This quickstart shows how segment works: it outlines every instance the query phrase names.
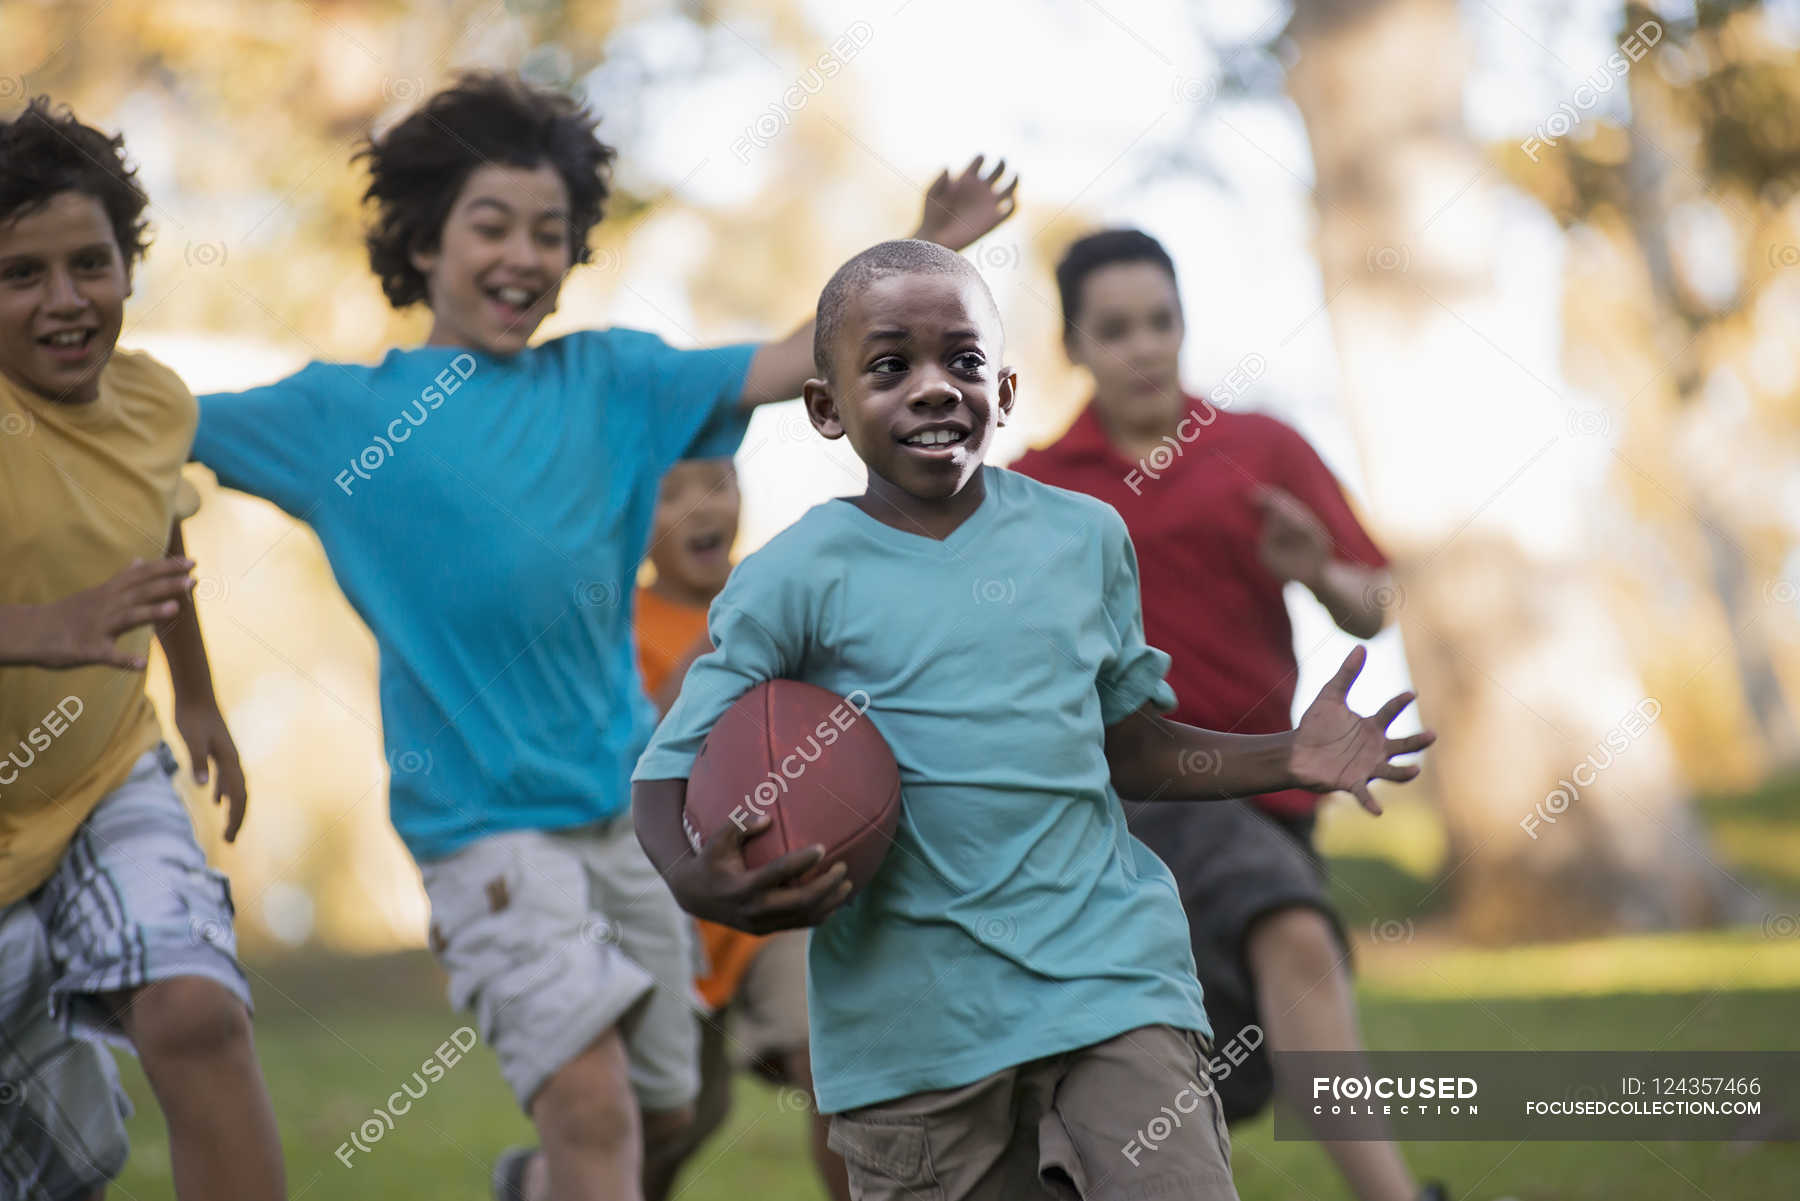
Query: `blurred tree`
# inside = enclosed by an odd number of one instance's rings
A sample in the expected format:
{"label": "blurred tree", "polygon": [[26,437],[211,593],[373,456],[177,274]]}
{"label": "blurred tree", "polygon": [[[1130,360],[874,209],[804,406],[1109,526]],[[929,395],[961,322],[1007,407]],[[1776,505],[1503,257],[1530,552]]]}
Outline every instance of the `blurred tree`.
{"label": "blurred tree", "polygon": [[1475,938],[1496,939],[1691,925],[1725,918],[1746,900],[1714,865],[1677,776],[1659,716],[1664,700],[1646,694],[1612,615],[1592,541],[1582,536],[1604,466],[1592,423],[1542,379],[1557,366],[1515,341],[1523,316],[1499,278],[1507,240],[1531,233],[1496,182],[1461,120],[1467,48],[1455,0],[1298,0],[1288,32],[1298,49],[1287,83],[1310,134],[1316,175],[1319,253],[1347,397],[1377,521],[1395,558],[1400,623],[1427,721],[1441,732],[1426,769],[1447,813],[1453,865],[1448,879],[1461,928]]}
{"label": "blurred tree", "polygon": [[1618,393],[1617,379],[1651,377],[1651,384],[1617,400],[1616,409],[1631,408],[1629,468],[1644,460],[1658,494],[1636,498],[1639,510],[1662,510],[1664,537],[1689,544],[1688,567],[1718,607],[1706,620],[1705,651],[1723,641],[1732,652],[1692,664],[1685,674],[1728,674],[1728,704],[1753,742],[1759,769],[1792,767],[1800,758],[1790,681],[1800,677],[1800,663],[1779,653],[1783,632],[1791,634],[1794,586],[1782,577],[1785,556],[1800,536],[1800,517],[1782,511],[1780,493],[1800,473],[1800,353],[1788,333],[1800,316],[1800,249],[1793,198],[1800,185],[1800,61],[1759,3],[1704,4],[1682,20],[1667,18],[1639,3],[1623,7],[1621,41],[1640,29],[1659,33],[1642,64],[1627,75],[1628,123],[1602,116],[1550,144],[1496,151],[1514,181],[1540,199],[1561,223],[1611,247],[1609,259],[1635,286],[1570,327],[1574,361],[1595,364],[1588,386]]}

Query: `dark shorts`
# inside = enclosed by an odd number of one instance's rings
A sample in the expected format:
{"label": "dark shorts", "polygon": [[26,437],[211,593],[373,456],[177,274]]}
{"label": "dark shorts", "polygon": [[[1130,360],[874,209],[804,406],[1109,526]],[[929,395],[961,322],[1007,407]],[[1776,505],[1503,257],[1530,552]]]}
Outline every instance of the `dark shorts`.
{"label": "dark shorts", "polygon": [[1235,1040],[1250,1051],[1244,1060],[1216,1077],[1227,1122],[1254,1116],[1268,1104],[1273,1090],[1272,1064],[1266,1039],[1255,1033],[1239,1037],[1246,1026],[1263,1027],[1253,977],[1246,955],[1246,934],[1257,920],[1276,911],[1301,906],[1315,909],[1326,918],[1347,954],[1349,943],[1327,892],[1324,864],[1312,843],[1314,818],[1276,816],[1251,803],[1234,800],[1219,802],[1128,802],[1124,805],[1131,832],[1163,860],[1174,874],[1189,923],[1192,949],[1216,1048],[1223,1050]]}

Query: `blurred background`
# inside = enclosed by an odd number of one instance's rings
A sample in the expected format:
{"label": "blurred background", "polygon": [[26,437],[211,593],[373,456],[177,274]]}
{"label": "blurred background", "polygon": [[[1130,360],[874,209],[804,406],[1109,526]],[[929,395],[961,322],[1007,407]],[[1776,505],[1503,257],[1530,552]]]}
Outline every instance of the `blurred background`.
{"label": "blurred background", "polygon": [[[366,361],[424,338],[425,314],[390,312],[363,258],[356,146],[468,66],[504,68],[587,95],[619,153],[616,196],[545,334],[610,324],[652,329],[679,346],[782,335],[805,317],[832,268],[868,243],[910,231],[932,175],[984,152],[1023,174],[1018,215],[968,252],[997,294],[1024,392],[996,460],[1059,435],[1087,397],[1063,353],[1051,265],[1070,240],[1099,226],[1140,225],[1171,249],[1187,311],[1187,386],[1288,420],[1318,447],[1395,563],[1397,623],[1379,637],[1354,699],[1364,708],[1410,682],[1440,740],[1419,783],[1386,793],[1381,821],[1328,805],[1320,826],[1356,951],[1369,1043],[1376,1048],[1550,1049],[1558,1047],[1800,1049],[1789,1021],[1800,1003],[1800,46],[1800,3],[1393,0],[1079,0],[723,0],[719,3],[10,0],[0,7],[0,106],[45,92],[125,139],[152,200],[154,246],[136,278],[123,344],[154,351],[201,392],[270,382],[314,358]],[[492,1151],[525,1133],[492,1066],[472,1067],[348,1172],[330,1152],[456,1026],[428,957],[419,876],[386,822],[389,773],[432,768],[382,759],[372,641],[346,605],[309,530],[194,471],[207,503],[187,532],[220,697],[247,763],[252,814],[236,847],[198,793],[191,798],[208,853],[232,878],[295,1194],[478,1196]],[[1800,1170],[1796,1108],[1732,1145],[1423,1145],[1408,1153],[1461,1197],[1775,1197]],[[860,489],[860,465],[788,404],[760,410],[738,461],[746,502],[740,556],[822,499]],[[733,1128],[684,1196],[812,1195],[797,1115],[743,1085]],[[1237,1134],[1238,1185],[1246,1198],[1341,1196],[1316,1148],[1271,1141],[1264,1121]],[[1290,598],[1308,698],[1350,645],[1306,593]],[[169,1196],[161,1126],[146,1102],[121,1196]]]}

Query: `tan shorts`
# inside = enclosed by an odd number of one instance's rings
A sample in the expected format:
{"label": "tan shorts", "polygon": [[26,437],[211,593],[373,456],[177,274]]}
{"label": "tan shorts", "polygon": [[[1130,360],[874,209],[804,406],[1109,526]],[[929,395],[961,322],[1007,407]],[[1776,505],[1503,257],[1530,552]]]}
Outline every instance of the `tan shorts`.
{"label": "tan shorts", "polygon": [[918,1094],[838,1114],[832,1120],[828,1143],[847,1163],[853,1195],[860,1201],[932,1198],[941,1201],[1020,1201],[1031,1198],[1084,1201],[1166,1198],[1188,1201],[1237,1201],[1230,1173],[1228,1136],[1199,1036],[1166,1025],[1131,1030],[1105,1042],[1018,1065],[964,1087]]}
{"label": "tan shorts", "polygon": [[691,924],[641,849],[628,815],[597,826],[565,831],[511,831],[482,839],[449,856],[419,865],[431,908],[431,944],[448,974],[452,1007],[474,1012],[478,1032],[498,1055],[502,1073],[525,1110],[544,1083],[613,1026],[620,1027],[628,1056],[631,1087],[643,1109],[670,1110],[691,1104],[700,1088]]}

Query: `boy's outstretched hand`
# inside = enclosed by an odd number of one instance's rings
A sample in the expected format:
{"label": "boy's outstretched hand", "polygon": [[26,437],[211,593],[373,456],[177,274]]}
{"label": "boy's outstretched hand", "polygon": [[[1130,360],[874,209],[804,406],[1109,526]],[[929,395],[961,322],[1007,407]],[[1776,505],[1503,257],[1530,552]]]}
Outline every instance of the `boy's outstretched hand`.
{"label": "boy's outstretched hand", "polygon": [[914,237],[961,251],[1010,217],[1016,208],[1015,194],[1019,181],[1017,176],[1002,189],[999,185],[1005,174],[1005,159],[999,160],[989,172],[983,173],[984,156],[976,155],[960,175],[953,178],[948,170],[943,171],[927,190],[921,223]]}
{"label": "boy's outstretched hand", "polygon": [[247,789],[237,749],[222,715],[215,704],[198,703],[178,704],[175,710],[175,724],[188,749],[194,780],[203,787],[216,772],[216,781],[213,791],[213,804],[226,803],[227,821],[223,839],[228,843],[234,842],[243,822],[247,803]]}
{"label": "boy's outstretched hand", "polygon": [[1290,768],[1298,786],[1317,792],[1350,791],[1372,815],[1383,812],[1366,787],[1371,779],[1406,781],[1418,776],[1419,766],[1392,764],[1392,757],[1422,750],[1435,742],[1435,734],[1428,730],[1402,739],[1387,738],[1387,728],[1415,697],[1405,692],[1392,698],[1371,716],[1360,716],[1347,706],[1347,693],[1365,663],[1366,649],[1356,647],[1300,718],[1292,744]]}
{"label": "boy's outstretched hand", "polygon": [[817,925],[849,898],[852,888],[844,864],[836,863],[814,880],[802,882],[801,878],[823,858],[824,848],[817,846],[794,851],[753,870],[744,863],[743,844],[766,828],[772,819],[763,814],[740,826],[729,822],[707,836],[702,851],[683,858],[667,872],[667,882],[683,909],[698,917],[755,934]]}

